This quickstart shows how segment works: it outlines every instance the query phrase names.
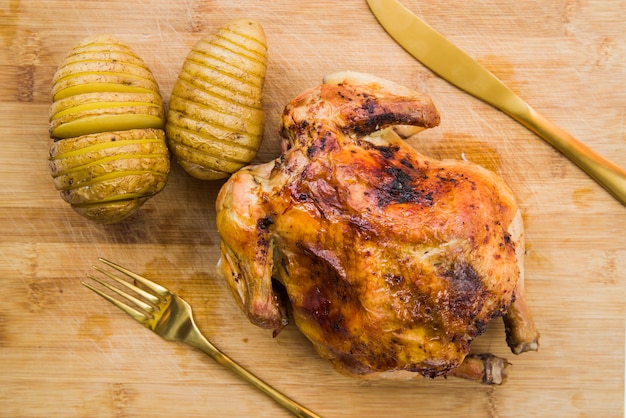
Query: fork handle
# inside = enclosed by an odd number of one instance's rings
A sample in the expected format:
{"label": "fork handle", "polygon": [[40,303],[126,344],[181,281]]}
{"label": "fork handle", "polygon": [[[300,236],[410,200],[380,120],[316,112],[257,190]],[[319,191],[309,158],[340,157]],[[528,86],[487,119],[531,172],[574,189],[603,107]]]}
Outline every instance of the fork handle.
{"label": "fork handle", "polygon": [[305,418],[321,418],[319,415],[299,404],[258,377],[237,363],[221,351],[204,337],[198,330],[194,328],[184,341],[199,349],[208,355],[219,364],[225,367],[253,385],[295,416]]}

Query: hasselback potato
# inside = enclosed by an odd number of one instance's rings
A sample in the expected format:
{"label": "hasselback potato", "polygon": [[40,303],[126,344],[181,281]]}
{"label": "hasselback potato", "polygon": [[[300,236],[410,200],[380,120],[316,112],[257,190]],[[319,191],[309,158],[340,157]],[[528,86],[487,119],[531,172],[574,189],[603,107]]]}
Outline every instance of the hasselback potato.
{"label": "hasselback potato", "polygon": [[63,198],[75,211],[92,220],[102,223],[117,222],[131,215],[148,199],[164,188],[170,171],[170,161],[164,133],[164,107],[156,80],[141,58],[128,46],[116,38],[106,35],[86,38],[73,47],[54,75],[53,80],[49,130],[53,143],[50,148],[49,165],[55,186]]}
{"label": "hasselback potato", "polygon": [[195,44],[185,60],[172,92],[168,108],[166,130],[169,148],[179,163],[189,174],[199,179],[210,180],[224,178],[252,161],[260,146],[264,128],[264,112],[262,104],[262,91],[267,65],[267,47],[264,31],[259,23],[249,19],[237,19],[221,27],[217,31],[202,38]]}

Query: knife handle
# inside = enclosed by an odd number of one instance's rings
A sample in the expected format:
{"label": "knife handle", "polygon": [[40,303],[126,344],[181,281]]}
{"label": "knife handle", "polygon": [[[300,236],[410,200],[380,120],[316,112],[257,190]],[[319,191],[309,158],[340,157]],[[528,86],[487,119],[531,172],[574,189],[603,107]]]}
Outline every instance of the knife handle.
{"label": "knife handle", "polygon": [[603,187],[615,198],[626,207],[626,170],[606,159],[579,141],[535,110],[531,106],[524,102],[525,110],[518,110],[509,114],[516,120],[543,139],[571,160]]}

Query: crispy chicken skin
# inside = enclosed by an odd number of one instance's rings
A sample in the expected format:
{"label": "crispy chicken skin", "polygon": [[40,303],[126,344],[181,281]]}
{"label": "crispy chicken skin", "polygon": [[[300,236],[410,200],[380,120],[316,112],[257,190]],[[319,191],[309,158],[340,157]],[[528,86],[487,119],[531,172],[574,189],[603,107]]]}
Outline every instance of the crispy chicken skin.
{"label": "crispy chicken skin", "polygon": [[[412,372],[429,377],[453,375],[500,384],[506,376],[507,361],[489,355],[469,356],[471,340],[485,331],[492,318],[506,316],[507,341],[515,353],[537,349],[538,335],[524,299],[523,274],[523,225],[513,193],[496,174],[475,164],[454,160],[439,161],[420,154],[395,133],[394,127],[410,125],[422,129],[439,125],[439,114],[429,97],[386,80],[362,73],[342,72],[327,76],[322,84],[301,94],[286,106],[281,119],[282,156],[268,163],[247,167],[234,174],[222,187],[217,200],[217,227],[222,239],[219,269],[244,312],[254,324],[277,332],[288,323],[287,309],[300,330],[312,342],[318,353],[345,374],[367,378],[399,371]],[[289,300],[280,297],[279,286]]]}

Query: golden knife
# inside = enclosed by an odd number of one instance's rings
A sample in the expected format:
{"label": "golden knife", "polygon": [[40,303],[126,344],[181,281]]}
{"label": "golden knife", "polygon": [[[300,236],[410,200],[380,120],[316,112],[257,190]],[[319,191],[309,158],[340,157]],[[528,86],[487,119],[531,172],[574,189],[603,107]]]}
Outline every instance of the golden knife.
{"label": "golden knife", "polygon": [[372,12],[389,35],[410,54],[433,72],[452,84],[502,111],[542,138],[576,164],[615,197],[621,204],[626,205],[626,170],[604,158],[579,141],[535,110],[488,70],[449,41],[396,0],[366,0]]}

